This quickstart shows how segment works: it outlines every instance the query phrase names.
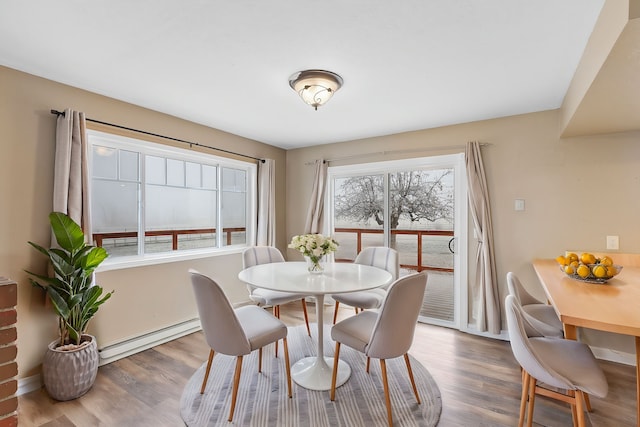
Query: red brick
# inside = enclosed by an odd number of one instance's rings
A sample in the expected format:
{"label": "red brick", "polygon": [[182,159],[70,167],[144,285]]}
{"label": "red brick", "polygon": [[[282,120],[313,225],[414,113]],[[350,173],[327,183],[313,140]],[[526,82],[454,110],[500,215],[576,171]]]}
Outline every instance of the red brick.
{"label": "red brick", "polygon": [[17,380],[11,380],[0,384],[0,400],[10,397],[14,396],[17,390]]}
{"label": "red brick", "polygon": [[4,381],[12,378],[16,376],[18,372],[17,365],[16,361],[12,363],[0,366],[0,381]]}
{"label": "red brick", "polygon": [[5,363],[10,362],[15,360],[17,355],[17,348],[14,344],[10,346],[0,347],[0,365]]}
{"label": "red brick", "polygon": [[17,338],[17,331],[15,327],[11,328],[0,329],[0,345],[6,345],[15,342]]}
{"label": "red brick", "polygon": [[0,327],[5,326],[9,326],[14,325],[17,321],[17,313],[15,309],[12,309],[8,310],[0,311]]}
{"label": "red brick", "polygon": [[18,406],[18,401],[17,397],[13,397],[2,401],[0,401],[0,416],[10,414],[16,411]]}
{"label": "red brick", "polygon": [[7,417],[3,419],[0,419],[0,427],[17,427],[18,425],[18,418],[17,414],[14,414],[14,415]]}
{"label": "red brick", "polygon": [[10,283],[12,284],[0,285],[0,308],[14,308],[17,304],[17,285],[14,283]]}

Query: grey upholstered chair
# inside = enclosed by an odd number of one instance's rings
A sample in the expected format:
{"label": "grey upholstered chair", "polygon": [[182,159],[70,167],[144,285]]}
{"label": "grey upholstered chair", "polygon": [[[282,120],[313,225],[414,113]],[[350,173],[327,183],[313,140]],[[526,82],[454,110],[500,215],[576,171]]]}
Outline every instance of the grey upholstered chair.
{"label": "grey upholstered chair", "polygon": [[[418,404],[421,403],[413,376],[408,351],[412,344],[416,323],[423,300],[427,279],[427,272],[421,272],[400,278],[391,284],[382,306],[379,311],[363,311],[356,315],[343,320],[332,327],[331,334],[332,339],[336,341],[335,360],[339,358],[341,343],[346,345],[365,354],[368,358],[372,357],[380,360],[386,407],[389,427],[393,424],[391,404],[385,360],[404,356],[410,381]],[[330,396],[331,401],[335,400],[337,369],[338,364],[334,363]],[[369,362],[366,369],[369,373]]]}
{"label": "grey upholstered chair", "polygon": [[367,247],[360,252],[353,263],[378,267],[387,270],[392,276],[392,281],[385,287],[364,291],[336,294],[330,295],[335,301],[333,324],[336,323],[339,306],[342,303],[354,307],[357,315],[359,309],[376,309],[380,307],[386,295],[388,286],[399,277],[399,258],[396,250],[388,247]]}
{"label": "grey upholstered chair", "polygon": [[[511,346],[514,356],[522,368],[522,389],[519,422],[518,427],[523,426],[528,400],[528,426],[532,426],[535,397],[536,393],[571,404],[573,423],[580,427],[585,425],[583,401],[587,393],[604,398],[609,390],[606,378],[589,347],[585,344],[577,341],[543,336],[526,320],[525,313],[515,295],[508,295],[505,300],[505,308]],[[538,382],[567,391],[566,394],[539,386]]]}
{"label": "grey upholstered chair", "polygon": [[234,310],[220,286],[212,279],[193,270],[189,271],[202,326],[207,343],[211,347],[205,374],[200,393],[204,393],[215,352],[237,357],[230,410],[228,421],[232,422],[241,374],[243,356],[249,354],[255,349],[259,349],[258,373],[262,371],[262,347],[282,339],[284,344],[285,363],[288,391],[288,396],[292,398],[289,355],[287,343],[287,328],[285,324],[263,309],[253,305],[245,306]]}
{"label": "grey upholstered chair", "polygon": [[557,337],[563,337],[563,326],[554,309],[551,305],[543,303],[528,293],[516,275],[512,272],[508,272],[506,276],[509,294],[514,295],[522,307],[528,322],[544,336]]}
{"label": "grey upholstered chair", "polygon": [[[250,299],[261,306],[272,306],[274,314],[277,318],[280,318],[280,313],[279,306],[292,301],[301,300],[308,335],[311,336],[305,297],[306,295],[294,293],[276,291],[257,288],[247,284]],[[283,255],[277,248],[270,246],[254,246],[243,251],[243,268],[247,268],[255,265],[279,262],[285,262]]]}

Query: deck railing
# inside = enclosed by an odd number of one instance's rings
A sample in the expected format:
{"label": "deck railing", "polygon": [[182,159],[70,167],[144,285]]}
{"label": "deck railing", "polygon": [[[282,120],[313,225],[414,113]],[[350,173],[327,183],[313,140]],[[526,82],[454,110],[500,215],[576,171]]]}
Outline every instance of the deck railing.
{"label": "deck railing", "polygon": [[[400,267],[418,271],[429,270],[434,271],[453,272],[452,268],[428,266],[422,266],[423,256],[423,236],[449,236],[453,239],[454,234],[452,230],[392,230],[391,235],[415,235],[417,240],[417,265],[403,263]],[[172,250],[178,250],[178,244],[179,236],[183,235],[204,234],[212,234],[216,233],[216,228],[208,228],[204,229],[158,230],[145,231],[145,237],[168,236],[172,236]],[[360,228],[337,228],[333,231],[337,233],[352,233],[356,235],[356,254],[362,250],[362,237],[366,234],[383,234],[383,230],[368,229]],[[138,237],[138,233],[135,230],[130,232],[120,232],[98,233],[93,234],[94,241],[97,246],[102,246],[105,239],[133,238]],[[226,244],[231,245],[233,232],[245,232],[247,228],[241,227],[230,227],[228,228],[223,228],[223,232],[226,236]],[[346,259],[336,259],[336,261],[343,262],[349,262],[354,260]]]}
{"label": "deck railing", "polygon": [[[423,240],[423,236],[450,236],[453,240],[454,234],[453,230],[391,230],[391,235],[415,235],[417,239],[417,265],[409,264],[400,264],[401,268],[405,268],[418,271],[419,272],[425,270],[449,272],[453,272],[452,268],[437,267],[431,266],[422,266]],[[357,228],[335,228],[335,233],[352,233],[356,234],[356,253],[360,253],[362,249],[362,236],[365,234],[383,234],[383,230]],[[347,260],[336,260],[339,261],[349,261]]]}
{"label": "deck railing", "polygon": [[[207,228],[205,229],[196,229],[164,230],[151,230],[145,232],[145,237],[168,236],[172,236],[172,250],[178,250],[178,239],[181,235],[204,234],[212,234],[216,233],[216,228]],[[138,237],[138,231],[132,231],[130,232],[120,232],[98,233],[93,233],[93,236],[96,246],[102,246],[104,239],[133,238]],[[232,233],[237,232],[245,232],[247,228],[241,227],[223,228],[223,231],[226,235],[226,244],[231,246],[232,238]]]}

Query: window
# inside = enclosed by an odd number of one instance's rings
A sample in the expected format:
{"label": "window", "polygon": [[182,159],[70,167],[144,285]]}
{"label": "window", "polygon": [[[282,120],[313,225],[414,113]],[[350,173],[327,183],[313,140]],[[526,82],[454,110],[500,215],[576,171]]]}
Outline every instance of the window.
{"label": "window", "polygon": [[90,167],[92,179],[91,200],[94,242],[108,251],[111,261],[125,257],[152,258],[161,254],[163,258],[177,254],[211,252],[227,247],[243,247],[252,243],[254,238],[256,178],[256,165],[183,149],[92,131],[88,131],[91,155]]}

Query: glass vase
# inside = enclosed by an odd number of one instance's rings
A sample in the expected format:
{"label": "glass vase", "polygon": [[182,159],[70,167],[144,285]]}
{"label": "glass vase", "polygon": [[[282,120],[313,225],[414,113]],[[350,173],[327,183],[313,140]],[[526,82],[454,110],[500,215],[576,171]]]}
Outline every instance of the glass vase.
{"label": "glass vase", "polygon": [[312,274],[322,274],[324,271],[324,266],[325,262],[324,259],[325,257],[323,256],[319,258],[314,258],[306,256],[305,256],[308,272]]}

